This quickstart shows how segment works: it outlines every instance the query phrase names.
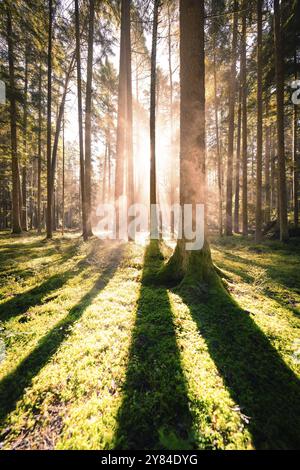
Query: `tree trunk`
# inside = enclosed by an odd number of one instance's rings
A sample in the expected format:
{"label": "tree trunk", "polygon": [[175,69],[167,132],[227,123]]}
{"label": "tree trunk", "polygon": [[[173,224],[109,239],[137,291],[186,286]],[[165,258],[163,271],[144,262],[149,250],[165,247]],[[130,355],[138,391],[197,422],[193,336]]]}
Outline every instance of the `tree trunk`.
{"label": "tree trunk", "polygon": [[37,179],[37,230],[39,235],[41,232],[41,181],[42,159],[42,62],[40,62],[39,73],[39,82],[38,89],[39,97],[38,120],[38,158]]}
{"label": "tree trunk", "polygon": [[[188,0],[180,0],[180,92],[181,90],[180,116],[180,203],[183,211],[185,204],[191,204],[193,209],[192,223],[194,228],[196,223],[195,217],[197,204],[203,204],[206,208],[205,141],[205,55],[204,50],[205,46],[204,33],[204,1]],[[212,263],[209,245],[205,231],[205,241],[202,249],[187,250],[185,236],[178,242],[174,253],[164,271],[164,275],[170,280],[181,282],[181,289],[200,282],[210,283],[218,279]]]}
{"label": "tree trunk", "polygon": [[63,143],[62,154],[62,236],[64,236],[65,224],[65,117],[63,117],[63,135],[62,133],[63,140],[62,145]]}
{"label": "tree trunk", "polygon": [[219,112],[217,90],[217,83],[216,50],[216,32],[214,32],[214,46],[213,44],[214,50],[213,68],[214,78],[214,101],[215,119],[216,139],[217,161],[218,185],[218,203],[219,207],[218,211],[219,227],[219,231],[221,237],[223,234],[223,202],[222,179],[222,160],[220,148],[219,124],[219,120],[218,116]]}
{"label": "tree trunk", "polygon": [[23,158],[22,179],[22,197],[21,220],[22,230],[28,231],[28,227],[27,200],[27,149],[27,132],[28,110],[28,45],[26,42],[25,49],[25,64],[24,87],[24,99],[23,130],[23,148],[24,154]]}
{"label": "tree trunk", "polygon": [[235,105],[236,83],[236,70],[237,48],[238,19],[237,6],[237,1],[235,0],[234,3],[234,11],[232,43],[231,60],[231,68],[229,90],[229,119],[228,142],[227,170],[226,193],[226,223],[225,232],[227,236],[232,236],[232,228],[233,190],[233,163],[234,141],[234,125]]}
{"label": "tree trunk", "polygon": [[235,233],[239,233],[239,223],[240,201],[240,168],[241,146],[241,131],[242,109],[242,89],[239,85],[239,96],[238,117],[237,140],[236,158],[235,173],[235,196],[234,219],[234,229]]}
{"label": "tree trunk", "polygon": [[86,242],[87,239],[87,233],[86,210],[86,202],[85,179],[85,165],[84,156],[83,133],[83,121],[82,98],[82,89],[81,66],[80,39],[80,28],[79,11],[78,0],[75,0],[75,21],[76,43],[76,53],[77,75],[77,89],[78,111],[79,142],[80,166],[80,177],[81,201],[82,223],[82,227],[83,237]]}
{"label": "tree trunk", "polygon": [[126,45],[125,38],[125,30],[126,26],[125,17],[125,1],[123,0],[121,4],[121,22],[120,45],[119,81],[118,96],[118,112],[117,135],[116,163],[115,184],[115,199],[117,214],[117,230],[119,230],[119,207],[118,205],[120,197],[124,195],[124,184],[125,150],[125,146],[126,138],[125,140],[126,126],[126,83],[127,79],[126,72],[126,62],[125,49]]}
{"label": "tree trunk", "polygon": [[92,90],[93,68],[93,55],[94,33],[95,2],[94,0],[90,0],[89,5],[89,16],[88,39],[87,77],[86,90],[85,138],[85,181],[86,201],[87,213],[86,211],[87,235],[89,237],[93,235],[91,223],[92,211],[92,180],[91,143],[91,128],[92,106]]}
{"label": "tree trunk", "polygon": [[158,23],[158,19],[160,0],[154,0],[154,9],[153,22],[152,41],[151,64],[151,75],[150,98],[150,209],[151,207],[150,216],[150,239],[158,239],[158,227],[159,223],[158,219],[157,202],[157,191],[156,168],[156,90],[157,74],[156,67],[157,45]]}
{"label": "tree trunk", "polygon": [[49,19],[48,42],[48,58],[47,56],[48,67],[47,106],[47,214],[46,218],[47,238],[51,239],[53,234],[52,223],[52,190],[51,186],[52,178],[51,172],[52,168],[51,161],[52,160],[51,153],[51,135],[52,131],[51,126],[51,116],[52,94],[52,33],[53,9],[52,0],[49,0]]}
{"label": "tree trunk", "polygon": [[[271,150],[271,142],[270,127],[267,122],[265,129],[265,221],[267,225],[271,219],[271,195],[270,176],[270,172]],[[269,114],[269,102],[267,97],[266,106],[266,119],[268,122]]]}
{"label": "tree trunk", "polygon": [[[298,178],[299,174],[298,150],[298,110],[297,105],[294,105],[293,120],[293,185],[294,207],[294,224],[297,229],[299,222],[299,204],[298,200],[299,184]],[[295,53],[294,64],[295,62],[295,80],[297,80],[297,58]]]}
{"label": "tree trunk", "polygon": [[283,52],[282,37],[281,14],[281,9],[279,0],[274,0],[274,23],[275,59],[276,79],[277,113],[277,137],[278,159],[279,181],[279,200],[280,222],[280,241],[287,241],[289,237],[288,226],[287,203],[286,169],[285,152],[284,120],[284,67]]}
{"label": "tree trunk", "polygon": [[[132,131],[133,123],[132,98],[132,64],[131,41],[131,16],[130,12],[131,4],[131,0],[125,0],[125,36],[126,72],[126,103],[127,107],[126,112],[126,150],[127,172],[127,200],[128,208],[133,205],[135,201],[134,182],[133,146],[133,129]],[[135,239],[135,228],[131,226],[132,230],[129,234],[129,240],[132,241]],[[128,224],[133,222],[132,217],[128,216]]]}
{"label": "tree trunk", "polygon": [[12,25],[11,13],[8,6],[7,9],[7,36],[8,50],[9,72],[10,98],[10,118],[11,140],[12,171],[12,231],[14,234],[18,234],[22,233],[20,215],[20,181],[18,157],[17,138],[17,119],[16,98],[15,75],[14,43]]}
{"label": "tree trunk", "polygon": [[262,161],[263,139],[263,114],[262,91],[263,93],[262,84],[263,75],[262,54],[262,10],[263,0],[257,0],[257,72],[257,137],[256,178],[256,223],[255,238],[256,242],[260,242],[262,238]]}
{"label": "tree trunk", "polygon": [[54,189],[55,177],[57,157],[58,147],[60,134],[64,113],[66,99],[68,88],[69,83],[73,69],[74,65],[75,57],[75,53],[70,62],[69,68],[66,74],[63,92],[60,104],[57,118],[56,123],[55,133],[53,145],[51,164],[51,195]]}
{"label": "tree trunk", "polygon": [[[170,8],[170,4],[168,4],[168,60],[169,76],[170,98],[170,131],[171,135],[170,137],[171,159],[171,166],[170,170],[171,174],[171,178],[170,199],[171,207],[175,205],[176,201],[176,169],[175,160],[174,137],[174,129],[173,106],[173,77],[172,54],[172,21]],[[175,220],[174,213],[172,210],[171,217],[171,234],[174,239],[175,236]]]}
{"label": "tree trunk", "polygon": [[[241,53],[241,71],[242,93],[242,162],[243,166],[242,177],[242,202],[243,236],[248,236],[248,139],[247,116],[247,98],[248,92],[247,88],[246,61],[247,30],[247,12],[243,11],[242,28]],[[244,0],[242,7],[244,11],[246,8],[246,1]]]}

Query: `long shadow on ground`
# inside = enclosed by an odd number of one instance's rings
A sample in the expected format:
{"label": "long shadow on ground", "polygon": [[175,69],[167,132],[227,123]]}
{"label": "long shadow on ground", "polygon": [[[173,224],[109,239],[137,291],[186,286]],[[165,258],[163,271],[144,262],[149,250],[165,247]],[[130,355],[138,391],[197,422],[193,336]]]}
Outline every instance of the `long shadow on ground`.
{"label": "long shadow on ground", "polygon": [[186,294],[180,294],[184,302],[188,306],[201,335],[205,338],[210,354],[223,378],[225,384],[234,400],[239,406],[243,414],[249,417],[249,429],[252,435],[254,444],[257,449],[300,449],[300,382],[250,316],[235,303],[224,290],[220,289],[216,292],[211,291],[205,299]]}
{"label": "long shadow on ground", "polygon": [[83,314],[86,309],[93,300],[105,287],[114,274],[121,259],[123,251],[122,247],[118,246],[112,253],[112,258],[109,265],[103,271],[91,289],[84,296],[77,305],[70,310],[67,316],[60,321],[47,335],[42,338],[36,348],[18,365],[16,369],[1,380],[0,385],[0,426],[10,412],[14,409],[17,402],[22,396],[26,388],[30,385],[32,380],[47,363],[57,351],[62,343],[71,333],[71,327]]}
{"label": "long shadow on ground", "polygon": [[124,397],[123,402],[118,414],[118,427],[115,437],[115,449],[183,449],[192,447],[192,418],[189,410],[186,383],[180,363],[180,356],[177,348],[171,309],[166,289],[147,285],[144,281],[149,268],[155,262],[158,269],[162,261],[157,245],[153,243],[146,251],[140,297],[138,302],[136,323],[134,329],[125,384],[123,389]]}
{"label": "long shadow on ground", "polygon": [[62,287],[69,280],[79,272],[74,268],[62,273],[55,274],[39,285],[23,293],[17,295],[0,305],[0,321],[7,321],[13,317],[18,316],[26,312],[29,308],[43,304],[43,299],[50,295],[53,292]]}

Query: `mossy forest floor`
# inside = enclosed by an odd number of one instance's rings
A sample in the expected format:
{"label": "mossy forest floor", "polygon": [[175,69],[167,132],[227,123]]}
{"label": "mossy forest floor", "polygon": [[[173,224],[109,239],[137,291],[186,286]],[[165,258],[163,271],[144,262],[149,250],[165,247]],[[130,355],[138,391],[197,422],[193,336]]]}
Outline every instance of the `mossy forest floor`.
{"label": "mossy forest floor", "polygon": [[224,272],[224,281],[230,294],[211,292],[201,284],[189,294],[181,295],[179,291],[145,283],[145,273],[160,267],[168,251],[160,255],[139,245],[108,243],[96,239],[84,244],[77,235],[57,236],[51,243],[38,236],[14,237],[1,233],[0,238],[0,444],[2,449],[268,449],[300,448],[300,335],[300,241],[296,239],[286,245],[270,242],[257,246],[238,237],[215,241],[212,245],[214,263]]}

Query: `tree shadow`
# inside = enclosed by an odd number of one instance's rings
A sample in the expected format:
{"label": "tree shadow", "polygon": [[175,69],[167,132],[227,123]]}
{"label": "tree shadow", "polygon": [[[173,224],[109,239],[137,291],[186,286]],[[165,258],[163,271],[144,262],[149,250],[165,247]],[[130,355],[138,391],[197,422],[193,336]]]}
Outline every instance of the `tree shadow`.
{"label": "tree shadow", "polygon": [[133,334],[125,383],[123,388],[124,398],[118,414],[118,426],[114,440],[114,448],[130,450],[145,449],[193,449],[192,418],[188,402],[186,381],[180,363],[180,355],[177,347],[173,321],[173,317],[166,289],[148,285],[145,281],[153,267],[158,270],[163,260],[159,250],[159,244],[153,241],[146,250],[140,295],[138,303],[136,321]]}
{"label": "tree shadow", "polygon": [[[300,293],[298,275],[293,265],[290,266],[286,265],[282,269],[273,265],[271,266],[267,266],[252,259],[249,260],[235,254],[225,252],[225,261],[220,264],[221,269],[224,269],[240,277],[242,281],[248,284],[252,284],[256,281],[255,277],[248,272],[245,268],[226,264],[226,259],[241,264],[242,262],[244,266],[258,267],[266,270],[266,279],[271,279],[278,285],[288,290],[292,290],[299,294]],[[294,297],[286,292],[287,293],[278,293],[272,289],[268,284],[264,287],[260,287],[261,293],[266,296],[275,300],[281,306],[291,311],[294,315],[299,316],[300,314],[299,308],[296,307]]]}
{"label": "tree shadow", "polygon": [[122,256],[123,248],[119,246],[113,252],[109,264],[102,272],[91,289],[83,296],[79,303],[75,305],[63,319],[57,323],[55,327],[46,335],[40,340],[37,346],[14,370],[1,380],[0,385],[0,424],[5,420],[8,415],[15,407],[17,402],[22,396],[26,388],[30,385],[32,380],[49,361],[58,350],[63,341],[65,341],[72,332],[72,326],[83,314],[86,309],[93,300],[105,287],[114,274],[118,266]]}
{"label": "tree shadow", "polygon": [[296,449],[300,447],[300,382],[250,316],[242,310],[228,294],[220,288],[209,293],[203,303],[196,299],[179,292],[184,302],[189,308],[192,316],[207,344],[209,352],[217,367],[233,399],[239,406],[242,413],[249,417],[249,428],[256,449]]}
{"label": "tree shadow", "polygon": [[41,305],[46,297],[56,290],[61,288],[73,277],[79,272],[74,267],[73,269],[53,275],[41,284],[23,293],[17,295],[3,303],[0,304],[0,321],[7,321],[13,317],[26,313],[29,308]]}

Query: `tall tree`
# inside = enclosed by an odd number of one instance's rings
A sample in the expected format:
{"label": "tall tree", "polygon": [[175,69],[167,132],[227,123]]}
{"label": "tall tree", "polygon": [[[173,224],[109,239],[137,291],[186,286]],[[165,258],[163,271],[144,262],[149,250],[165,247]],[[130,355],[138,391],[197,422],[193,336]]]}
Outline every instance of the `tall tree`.
{"label": "tall tree", "polygon": [[240,201],[240,168],[241,146],[241,131],[242,109],[242,89],[239,81],[239,97],[238,112],[237,135],[236,161],[235,164],[235,195],[234,218],[234,229],[235,233],[239,233],[239,223]]}
{"label": "tall tree", "polygon": [[262,10],[263,0],[257,0],[257,141],[256,164],[257,165],[256,172],[256,223],[255,238],[256,242],[260,242],[262,238],[262,162],[263,140],[263,104],[262,100],[263,90],[263,76],[262,53]]}
{"label": "tall tree", "polygon": [[52,161],[51,150],[52,140],[51,138],[52,130],[51,126],[52,122],[51,116],[52,106],[52,34],[53,24],[52,26],[53,18],[53,1],[49,0],[49,15],[48,38],[48,53],[47,58],[48,74],[47,97],[47,216],[46,220],[47,234],[48,239],[52,238],[52,191]]}
{"label": "tall tree", "polygon": [[[134,174],[133,151],[133,129],[132,131],[133,123],[132,96],[132,64],[131,41],[131,0],[125,0],[125,40],[126,62],[126,150],[127,172],[127,201],[128,207],[132,206],[135,202],[134,185]],[[134,227],[131,227],[131,231],[129,234],[129,240],[133,241],[135,237],[135,233]],[[128,223],[134,223],[129,216],[129,218]]]}
{"label": "tall tree", "polygon": [[[180,0],[180,89],[181,93],[180,104],[180,204],[183,210],[185,205],[192,205],[193,210],[192,225],[196,226],[196,204],[203,204],[206,208],[206,182],[205,155],[206,151],[205,136],[205,68],[204,1],[192,0]],[[205,229],[205,241],[202,249],[187,250],[185,236],[177,242],[176,250],[168,263],[163,274],[170,280],[181,282],[182,287],[193,282],[201,282],[210,283],[215,282],[217,276],[212,263],[209,245]]]}
{"label": "tall tree", "polygon": [[87,226],[87,237],[92,236],[92,227],[91,223],[92,211],[92,167],[91,144],[91,131],[92,109],[92,90],[93,68],[93,56],[94,34],[95,4],[95,0],[90,0],[89,5],[89,15],[88,38],[88,47],[87,70],[86,92],[85,137],[85,184],[87,213],[86,214],[87,218],[86,222]]}
{"label": "tall tree", "polygon": [[216,30],[214,30],[213,35],[213,50],[214,48],[213,57],[213,65],[214,87],[214,106],[215,118],[216,140],[217,163],[218,193],[218,218],[219,232],[222,237],[223,233],[223,201],[222,178],[222,159],[220,145],[219,119],[218,93],[217,86],[217,74],[216,51]]}
{"label": "tall tree", "polygon": [[20,216],[20,179],[17,140],[17,118],[16,95],[15,70],[14,42],[14,38],[12,24],[12,19],[10,7],[8,5],[6,10],[7,16],[7,37],[8,51],[9,71],[10,105],[10,119],[11,141],[12,174],[12,233],[18,234],[22,232]]}
{"label": "tall tree", "polygon": [[158,233],[158,215],[156,206],[157,204],[157,186],[156,163],[156,94],[157,72],[156,68],[157,48],[158,24],[158,20],[160,0],[154,0],[153,26],[152,35],[151,69],[150,101],[150,206],[151,210],[150,225],[150,238],[156,238]]}
{"label": "tall tree", "polygon": [[233,223],[232,217],[233,205],[233,163],[234,141],[235,100],[236,90],[236,73],[237,51],[238,18],[237,5],[237,0],[234,0],[233,28],[232,35],[231,65],[229,92],[229,117],[228,140],[227,170],[226,187],[226,222],[225,231],[227,236],[232,235]]}
{"label": "tall tree", "polygon": [[42,186],[41,182],[42,164],[42,59],[40,62],[39,68],[38,97],[39,95],[38,102],[38,159],[37,166],[38,164],[37,173],[37,230],[39,235],[41,232],[41,192]]}
{"label": "tall tree", "polygon": [[[299,173],[298,150],[298,105],[295,104],[293,108],[293,184],[294,206],[294,223],[295,227],[298,227],[299,221],[299,203],[298,199],[299,183]],[[294,57],[295,73],[295,80],[297,80],[297,57],[296,52]]]}
{"label": "tall tree", "polygon": [[271,130],[269,122],[269,97],[267,97],[266,102],[266,114],[265,137],[265,221],[268,225],[271,219],[271,180],[270,176],[271,154]]}
{"label": "tall tree", "polygon": [[25,52],[24,63],[25,61],[24,70],[24,93],[23,116],[23,145],[24,159],[22,171],[22,199],[21,220],[22,228],[25,232],[28,230],[27,211],[27,163],[28,165],[27,156],[28,149],[27,146],[27,134],[28,112],[28,61],[29,49],[28,44],[26,38],[25,48]]}
{"label": "tall tree", "polygon": [[75,21],[76,43],[76,54],[77,76],[77,98],[78,116],[79,138],[79,146],[80,168],[80,175],[81,201],[82,223],[83,237],[85,241],[87,238],[86,203],[85,178],[84,144],[83,139],[83,120],[82,97],[82,87],[81,64],[80,37],[80,24],[79,9],[78,0],[75,0]]}
{"label": "tall tree", "polygon": [[247,86],[247,69],[246,71],[247,63],[247,16],[246,7],[247,3],[246,0],[243,0],[242,9],[243,7],[242,26],[241,51],[241,75],[242,97],[242,164],[243,168],[242,173],[242,220],[243,224],[242,231],[244,236],[248,236],[248,150],[247,105],[247,97],[248,93]]}
{"label": "tall tree", "polygon": [[282,31],[281,5],[279,0],[274,0],[274,31],[275,53],[276,85],[277,111],[277,137],[278,159],[279,181],[279,208],[280,230],[280,237],[281,241],[287,241],[289,237],[288,227],[287,204],[286,166],[285,155],[284,115],[284,61],[283,54]]}

